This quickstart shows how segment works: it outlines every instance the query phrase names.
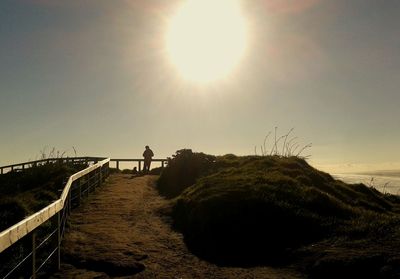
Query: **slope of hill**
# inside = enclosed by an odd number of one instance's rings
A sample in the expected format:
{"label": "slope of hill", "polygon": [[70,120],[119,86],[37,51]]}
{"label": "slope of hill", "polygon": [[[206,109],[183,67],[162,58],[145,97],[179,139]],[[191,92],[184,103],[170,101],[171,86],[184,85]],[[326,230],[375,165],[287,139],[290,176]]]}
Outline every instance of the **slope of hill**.
{"label": "slope of hill", "polygon": [[[371,276],[379,276],[386,268],[390,274],[398,274],[400,265],[395,251],[400,248],[400,243],[395,236],[400,236],[400,199],[396,196],[384,194],[362,184],[349,184],[333,179],[329,174],[316,170],[305,161],[296,157],[287,158],[274,156],[259,157],[255,156],[238,157],[233,155],[213,157],[184,150],[178,152],[161,175],[158,186],[168,196],[175,196],[172,214],[176,228],[184,234],[187,245],[196,254],[210,261],[225,265],[295,264],[311,276],[329,278],[352,274]],[[195,174],[184,182],[196,182],[183,184],[180,175]],[[164,185],[175,185],[168,194],[168,188]]]}

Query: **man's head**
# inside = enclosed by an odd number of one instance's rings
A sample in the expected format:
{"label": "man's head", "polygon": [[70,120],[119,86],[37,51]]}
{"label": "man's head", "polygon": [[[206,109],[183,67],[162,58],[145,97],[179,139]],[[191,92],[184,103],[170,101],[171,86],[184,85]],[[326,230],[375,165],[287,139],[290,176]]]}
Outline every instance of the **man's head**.
{"label": "man's head", "polygon": [[147,149],[149,149],[149,146],[147,145],[144,147]]}

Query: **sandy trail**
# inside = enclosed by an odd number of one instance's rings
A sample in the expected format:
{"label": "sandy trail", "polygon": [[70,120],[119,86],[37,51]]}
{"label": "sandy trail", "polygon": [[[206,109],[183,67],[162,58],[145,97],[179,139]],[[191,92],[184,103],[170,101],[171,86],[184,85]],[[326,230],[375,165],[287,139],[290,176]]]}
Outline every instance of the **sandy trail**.
{"label": "sandy trail", "polygon": [[169,202],[158,194],[155,188],[156,176],[145,176],[131,179],[130,175],[111,175],[107,183],[71,214],[70,223],[70,228],[66,234],[63,244],[64,249],[62,270],[51,278],[278,278],[282,279],[303,278],[293,270],[267,267],[243,268],[219,267],[200,259],[189,252],[184,244],[182,235],[171,229],[171,220],[160,212],[169,208]]}

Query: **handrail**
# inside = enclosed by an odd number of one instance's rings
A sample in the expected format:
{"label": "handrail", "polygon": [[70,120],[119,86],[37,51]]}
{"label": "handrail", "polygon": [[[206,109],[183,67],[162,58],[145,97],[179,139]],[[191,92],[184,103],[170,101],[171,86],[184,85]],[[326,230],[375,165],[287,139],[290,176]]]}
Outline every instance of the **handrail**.
{"label": "handrail", "polygon": [[60,198],[48,206],[24,219],[18,223],[5,230],[0,233],[0,253],[22,238],[28,234],[55,215],[64,208],[67,196],[71,188],[72,182],[80,178],[94,170],[110,162],[110,159],[108,158],[81,171],[76,173],[69,177],[68,181],[65,186]]}
{"label": "handrail", "polygon": [[[0,277],[4,279],[15,278],[20,275],[25,278],[27,274],[31,274],[30,278],[35,279],[38,273],[46,264],[55,263],[58,269],[60,269],[61,259],[61,244],[65,229],[68,217],[72,209],[80,204],[82,199],[86,197],[105,181],[109,173],[109,167],[110,159],[88,157],[83,157],[86,162],[93,161],[96,163],[70,176],[58,200],[55,201],[41,210],[31,215],[0,233],[0,259],[2,262],[0,265]],[[26,267],[30,258],[31,268]],[[31,243],[29,248],[29,236],[31,237]],[[18,242],[22,239],[26,240]],[[50,233],[47,231],[51,229]]]}
{"label": "handrail", "polygon": [[55,162],[59,161],[66,162],[75,162],[84,161],[97,162],[106,159],[103,157],[64,157],[60,158],[49,158],[31,161],[3,166],[0,166],[0,174],[4,174],[4,169],[9,169],[14,170],[14,168],[18,167],[22,167],[22,169],[25,169],[25,166],[34,165],[42,163]]}
{"label": "handrail", "polygon": [[[16,164],[0,167],[1,175],[7,167],[12,171],[17,169],[21,171],[27,168],[46,163],[69,163],[82,162],[86,163],[93,162],[94,164],[74,174],[69,177],[58,200],[29,216],[23,220],[5,230],[0,232],[0,278],[6,279],[13,278],[18,274],[31,274],[31,278],[35,279],[38,273],[47,263],[56,263],[58,269],[60,269],[61,257],[61,244],[64,233],[67,220],[72,208],[79,205],[82,199],[87,196],[102,184],[102,183],[109,174],[110,162],[115,162],[119,170],[119,162],[137,162],[140,170],[143,159],[113,159],[101,157],[72,157],[70,158],[51,158]],[[153,159],[152,162],[160,162],[162,168],[169,159]],[[32,265],[28,269],[29,259]],[[55,240],[55,245],[51,249],[49,245],[53,245]],[[48,230],[50,227],[52,231],[49,234]],[[29,242],[29,237],[31,237],[31,245]],[[7,263],[3,264],[4,259]],[[43,261],[43,255],[46,255]],[[22,239],[26,241],[18,241]]]}
{"label": "handrail", "polygon": [[[141,171],[141,163],[144,162],[144,159],[132,159],[128,158],[120,159],[116,159],[112,158],[114,159],[110,159],[110,162],[115,162],[116,164],[116,169],[119,169],[119,166],[120,162],[137,162],[138,164],[138,170]],[[161,162],[161,167],[163,168],[168,161],[168,159],[153,159],[150,161],[155,162]]]}
{"label": "handrail", "polygon": [[[132,158],[134,159],[129,158],[117,159],[116,159],[113,158],[109,160],[113,162],[115,161],[128,162],[133,162],[144,161],[143,157],[142,159],[138,159]],[[167,159],[151,159],[152,162],[162,162],[164,161],[165,162],[169,160]]]}
{"label": "handrail", "polygon": [[[9,169],[12,171],[20,166],[22,170],[24,170],[26,166],[44,163],[61,161],[64,162],[77,162],[81,161],[90,162],[96,162],[105,159],[104,157],[67,157],[63,158],[53,158],[43,159],[21,163],[8,165],[4,166],[0,166],[0,174],[3,174],[5,169]],[[113,159],[115,158],[109,160],[116,163],[116,168],[119,169],[119,162],[137,162],[139,171],[141,170],[141,163],[144,162],[144,158],[140,159],[121,158]],[[168,161],[168,159],[152,159],[152,162],[160,162],[163,168]]]}

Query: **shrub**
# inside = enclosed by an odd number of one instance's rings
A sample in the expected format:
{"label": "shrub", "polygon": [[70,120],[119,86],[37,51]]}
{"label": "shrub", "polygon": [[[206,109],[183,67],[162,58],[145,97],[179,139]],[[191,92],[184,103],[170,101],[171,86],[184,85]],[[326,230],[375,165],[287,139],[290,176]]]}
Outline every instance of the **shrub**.
{"label": "shrub", "polygon": [[158,167],[156,168],[152,168],[149,172],[149,174],[154,175],[160,175],[162,173],[163,169],[162,167]]}
{"label": "shrub", "polygon": [[1,201],[0,206],[0,231],[2,231],[6,229],[11,225],[9,224],[14,224],[23,219],[28,214],[28,210],[24,204],[20,201],[14,198],[5,198]]}
{"label": "shrub", "polygon": [[[275,127],[272,142],[268,144],[268,138],[273,134],[269,131],[265,138],[262,145],[260,145],[261,156],[268,156],[291,157],[296,157],[304,159],[308,158],[312,155],[307,155],[303,156],[302,153],[306,150],[312,147],[312,142],[305,145],[301,145],[298,141],[298,137],[292,136],[292,132],[294,131],[294,128],[290,129],[286,134],[280,135],[278,133],[278,127]],[[254,151],[257,156],[257,152],[258,146],[255,146]]]}
{"label": "shrub", "polygon": [[183,149],[177,151],[175,155],[168,159],[168,165],[162,172],[157,184],[159,192],[169,198],[178,196],[185,189],[196,182],[196,179],[202,175],[205,175],[212,167],[216,157],[202,153],[196,153],[189,149]]}
{"label": "shrub", "polygon": [[124,169],[120,172],[123,174],[131,174],[134,172],[130,169]]}

